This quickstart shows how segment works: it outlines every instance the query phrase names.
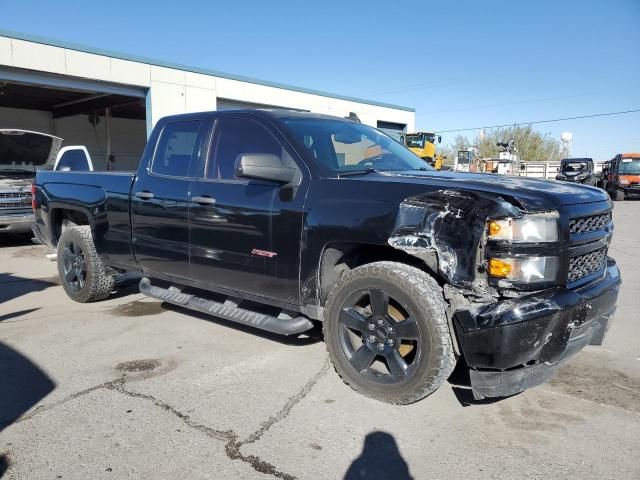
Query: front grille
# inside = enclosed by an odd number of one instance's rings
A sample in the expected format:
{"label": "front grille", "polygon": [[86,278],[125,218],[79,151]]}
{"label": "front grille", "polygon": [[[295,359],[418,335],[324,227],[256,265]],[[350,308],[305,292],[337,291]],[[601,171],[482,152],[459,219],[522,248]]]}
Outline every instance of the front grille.
{"label": "front grille", "polygon": [[579,234],[588,233],[604,229],[611,221],[612,216],[610,211],[607,213],[579,218],[571,219],[569,223],[570,232],[572,235]]}
{"label": "front grille", "polygon": [[31,200],[32,196],[31,192],[0,192],[0,210],[5,209],[31,207]]}
{"label": "front grille", "polygon": [[602,248],[591,252],[573,257],[570,259],[568,276],[568,283],[574,282],[599,271],[603,268],[606,260],[606,248]]}

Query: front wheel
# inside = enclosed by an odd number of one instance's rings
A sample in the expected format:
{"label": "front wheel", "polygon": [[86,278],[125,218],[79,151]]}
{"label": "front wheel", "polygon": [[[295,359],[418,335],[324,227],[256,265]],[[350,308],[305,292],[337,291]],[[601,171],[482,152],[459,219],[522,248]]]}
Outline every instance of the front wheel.
{"label": "front wheel", "polygon": [[346,273],[329,293],[325,309],[324,333],[326,346],[336,371],[351,388],[367,396],[392,404],[409,404],[424,398],[439,388],[456,365],[442,291],[436,281],[426,273],[414,267],[394,262],[378,262],[358,267]]}
{"label": "front wheel", "polygon": [[62,285],[67,294],[72,300],[82,303],[92,302],[106,298],[112,291],[114,284],[114,276],[106,274],[104,265],[97,253],[94,245],[90,226],[75,226],[64,229],[57,246],[57,266]]}

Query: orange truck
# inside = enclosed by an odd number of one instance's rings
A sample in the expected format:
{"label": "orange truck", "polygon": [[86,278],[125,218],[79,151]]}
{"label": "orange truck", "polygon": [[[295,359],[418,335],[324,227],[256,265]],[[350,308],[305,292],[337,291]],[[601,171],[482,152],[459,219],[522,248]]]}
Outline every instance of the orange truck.
{"label": "orange truck", "polygon": [[640,196],[640,153],[624,153],[617,154],[614,158],[603,165],[602,178],[602,188],[605,189],[613,200],[623,200],[633,196]]}

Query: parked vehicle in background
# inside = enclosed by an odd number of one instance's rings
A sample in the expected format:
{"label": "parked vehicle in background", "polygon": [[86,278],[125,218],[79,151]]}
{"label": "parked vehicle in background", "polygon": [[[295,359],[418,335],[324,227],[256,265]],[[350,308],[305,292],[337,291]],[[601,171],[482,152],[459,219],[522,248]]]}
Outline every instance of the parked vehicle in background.
{"label": "parked vehicle in background", "polygon": [[62,139],[54,136],[37,132],[15,129],[0,129],[0,233],[25,233],[30,231],[33,222],[32,199],[32,193],[31,186],[35,177],[37,169],[49,166],[51,168],[62,143]]}
{"label": "parked vehicle in background", "polygon": [[601,176],[602,186],[607,192],[613,200],[623,200],[633,196],[640,196],[640,153],[623,153],[617,155],[610,161],[605,163]]}
{"label": "parked vehicle in background", "polygon": [[404,144],[414,153],[421,158],[436,170],[440,170],[442,167],[444,159],[441,154],[437,153],[436,143],[441,143],[441,136],[434,133],[426,132],[416,132],[414,133],[409,133],[404,135]]}
{"label": "parked vehicle in background", "polygon": [[283,110],[246,110],[177,115],[159,120],[151,134],[137,173],[38,172],[35,187],[36,236],[57,249],[58,271],[68,297],[83,303],[109,297],[117,273],[131,271],[143,274],[139,289],[148,296],[246,325],[286,335],[307,332],[316,320],[323,322],[324,338],[333,366],[348,385],[367,396],[395,404],[412,403],[432,393],[445,382],[459,357],[465,357],[475,398],[507,396],[544,382],[568,359],[587,344],[601,344],[615,308],[621,278],[615,261],[607,255],[612,232],[612,203],[602,189],[509,176],[437,172],[394,139],[369,126],[336,117]]}
{"label": "parked vehicle in background", "polygon": [[557,180],[576,183],[580,183],[586,185],[596,186],[597,181],[597,177],[594,171],[594,163],[592,158],[566,158],[561,161],[560,169],[556,179]]}

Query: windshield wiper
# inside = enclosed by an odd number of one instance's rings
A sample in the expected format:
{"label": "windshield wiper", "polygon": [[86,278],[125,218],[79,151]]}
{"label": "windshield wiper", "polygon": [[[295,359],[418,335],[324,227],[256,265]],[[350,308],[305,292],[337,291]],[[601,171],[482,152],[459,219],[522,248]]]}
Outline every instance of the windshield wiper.
{"label": "windshield wiper", "polygon": [[363,170],[355,170],[343,172],[338,172],[338,177],[357,175],[362,175],[371,173],[375,173],[381,171],[369,166],[367,169]]}

